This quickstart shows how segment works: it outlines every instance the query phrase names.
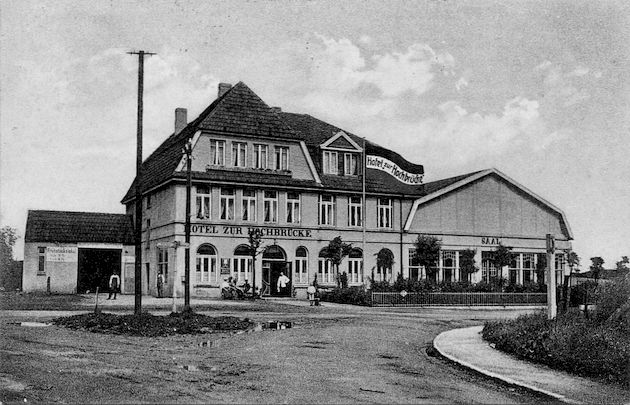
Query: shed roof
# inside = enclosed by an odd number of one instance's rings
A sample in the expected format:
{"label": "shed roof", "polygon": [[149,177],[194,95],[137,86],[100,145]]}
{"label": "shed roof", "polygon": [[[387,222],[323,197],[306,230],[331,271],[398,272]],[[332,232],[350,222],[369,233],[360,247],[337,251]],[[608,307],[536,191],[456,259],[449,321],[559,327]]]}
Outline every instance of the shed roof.
{"label": "shed roof", "polygon": [[87,212],[52,211],[42,210],[29,210],[27,220],[25,236],[25,242],[85,243],[120,243],[128,245],[134,244],[133,227],[131,217],[124,214],[119,214]]}

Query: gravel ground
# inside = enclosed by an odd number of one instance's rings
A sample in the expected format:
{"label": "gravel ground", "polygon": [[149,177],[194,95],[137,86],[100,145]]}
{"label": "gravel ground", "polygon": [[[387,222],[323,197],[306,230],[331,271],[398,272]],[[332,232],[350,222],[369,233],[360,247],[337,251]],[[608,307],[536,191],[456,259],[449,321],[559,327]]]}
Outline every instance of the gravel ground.
{"label": "gravel ground", "polygon": [[427,354],[433,338],[444,330],[483,323],[485,319],[514,317],[523,311],[478,310],[392,309],[360,308],[347,306],[291,307],[277,303],[265,303],[263,308],[242,308],[230,311],[215,310],[202,312],[210,316],[235,315],[261,322],[272,320],[290,320],[294,328],[282,330],[267,330],[245,333],[215,333],[191,336],[139,337],[108,335],[66,329],[58,326],[38,327],[18,326],[15,321],[47,321],[61,314],[52,312],[20,312],[0,311],[0,399],[3,403],[12,402],[128,403],[133,402],[170,403],[364,403],[530,403],[545,400],[529,393],[511,388],[459,368]]}

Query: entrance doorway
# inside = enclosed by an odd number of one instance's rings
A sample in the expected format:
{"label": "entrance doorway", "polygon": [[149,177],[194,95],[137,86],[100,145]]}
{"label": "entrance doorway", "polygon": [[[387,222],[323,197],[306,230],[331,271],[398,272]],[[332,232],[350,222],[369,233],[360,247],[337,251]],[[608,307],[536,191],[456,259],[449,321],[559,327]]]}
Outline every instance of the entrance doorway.
{"label": "entrance doorway", "polygon": [[[283,249],[276,245],[271,245],[264,251],[262,260],[263,295],[278,297],[290,297],[292,294],[292,279],[291,263],[286,262],[286,255]],[[280,277],[282,273],[289,278],[289,281],[284,289],[278,289],[278,280]]]}
{"label": "entrance doorway", "polygon": [[116,271],[120,276],[121,264],[121,249],[98,249],[78,248],[78,270],[77,293],[84,293],[88,291],[94,292],[98,286],[101,292],[108,291],[109,277]]}

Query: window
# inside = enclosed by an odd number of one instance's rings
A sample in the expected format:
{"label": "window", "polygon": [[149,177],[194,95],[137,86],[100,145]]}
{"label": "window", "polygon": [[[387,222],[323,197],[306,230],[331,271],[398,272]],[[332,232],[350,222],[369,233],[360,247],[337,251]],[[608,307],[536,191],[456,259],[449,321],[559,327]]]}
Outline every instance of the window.
{"label": "window", "polygon": [[348,204],[348,226],[362,226],[362,197],[350,196]]}
{"label": "window", "polygon": [[247,190],[243,190],[242,203],[242,221],[249,221],[256,222],[256,190],[249,190],[245,189]]}
{"label": "window", "polygon": [[523,253],[522,258],[523,280],[523,284],[532,282],[534,281],[533,276],[535,265],[535,258],[533,253]]}
{"label": "window", "polygon": [[321,249],[318,260],[318,278],[320,283],[325,284],[330,284],[334,283],[334,279],[333,268],[332,262],[325,258],[325,249]]}
{"label": "window", "polygon": [[234,189],[225,188],[221,189],[220,202],[220,208],[221,210],[220,219],[225,220],[234,220],[234,208],[235,202]]}
{"label": "window", "polygon": [[345,153],[344,156],[344,175],[357,175],[358,173],[358,166],[357,162],[358,158],[356,154],[349,153]]}
{"label": "window", "polygon": [[234,167],[246,167],[247,144],[243,142],[232,142],[232,162]]}
{"label": "window", "polygon": [[250,252],[249,247],[245,245],[241,245],[236,248],[234,252],[233,265],[233,271],[232,276],[236,278],[235,283],[244,282],[244,280],[251,280],[252,270],[252,258]]}
{"label": "window", "polygon": [[151,223],[150,219],[147,219],[146,222],[146,231],[147,235],[145,249],[149,249],[150,247],[151,228]]}
{"label": "window", "polygon": [[286,215],[287,213],[286,222],[289,223],[300,223],[300,194],[293,192],[287,192],[287,208]]}
{"label": "window", "polygon": [[457,251],[443,250],[445,251],[441,251],[442,261],[442,277],[443,281],[448,282],[453,282],[455,277],[455,273],[457,268]]}
{"label": "window", "polygon": [[166,248],[158,248],[158,273],[159,273],[163,274],[164,282],[165,285],[168,281],[168,249]]}
{"label": "window", "polygon": [[378,214],[377,221],[378,227],[383,228],[392,228],[392,199],[388,198],[379,198],[377,201],[377,216]]}
{"label": "window", "polygon": [[207,244],[203,244],[197,249],[196,268],[196,283],[207,283],[213,285],[219,285],[219,275],[217,269],[217,257],[215,248],[211,245]]}
{"label": "window", "polygon": [[275,146],[275,170],[282,170],[286,171],[289,170],[289,147],[281,147]]}
{"label": "window", "polygon": [[196,186],[196,215],[197,219],[209,219],[211,216],[211,200],[210,187],[205,185],[201,186]]}
{"label": "window", "polygon": [[319,195],[319,225],[334,225],[335,213],[335,197],[330,195]]}
{"label": "window", "polygon": [[44,274],[45,272],[45,259],[46,247],[38,247],[38,274]]}
{"label": "window", "polygon": [[225,141],[221,140],[210,140],[210,165],[225,166]]}
{"label": "window", "polygon": [[254,168],[261,169],[268,169],[268,145],[256,144],[254,146]]}
{"label": "window", "polygon": [[302,247],[296,248],[296,254],[294,276],[295,283],[308,284],[308,254],[306,248]]}
{"label": "window", "polygon": [[519,274],[522,270],[521,263],[521,253],[513,253],[512,258],[508,267],[508,275],[510,284],[520,284]]}
{"label": "window", "polygon": [[264,191],[263,205],[264,211],[264,222],[275,223],[277,222],[278,203],[277,192],[275,191]]}
{"label": "window", "polygon": [[486,252],[482,252],[482,280],[488,282],[492,279],[496,278],[498,273],[497,268],[493,261],[493,256],[494,252],[484,251]]}
{"label": "window", "polygon": [[556,284],[559,284],[558,285],[562,284],[564,274],[565,266],[565,255],[562,253],[555,255],[555,264]]}
{"label": "window", "polygon": [[152,203],[151,198],[151,194],[147,194],[146,197],[146,210],[151,209]]}
{"label": "window", "polygon": [[421,271],[421,267],[416,257],[415,256],[416,252],[416,248],[410,248],[409,251],[408,268],[409,266],[409,278],[413,280],[420,280],[422,276]]}
{"label": "window", "polygon": [[323,174],[338,174],[338,163],[337,152],[327,151],[323,151]]}
{"label": "window", "polygon": [[357,284],[363,282],[363,252],[359,249],[355,248],[350,251],[348,258],[348,282],[351,284]]}

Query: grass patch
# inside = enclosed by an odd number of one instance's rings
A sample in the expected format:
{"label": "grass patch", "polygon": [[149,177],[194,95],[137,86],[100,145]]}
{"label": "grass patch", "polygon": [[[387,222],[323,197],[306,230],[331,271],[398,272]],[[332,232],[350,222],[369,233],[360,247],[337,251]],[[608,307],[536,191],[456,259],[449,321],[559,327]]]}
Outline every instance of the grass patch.
{"label": "grass patch", "polygon": [[514,320],[486,322],[482,334],[484,339],[495,344],[497,349],[513,354],[520,358],[547,365],[553,368],[592,378],[600,378],[626,386],[630,386],[630,331],[622,324],[614,324],[598,323],[585,318],[578,310],[559,315],[555,320],[548,320],[545,312],[521,316]]}
{"label": "grass patch", "polygon": [[108,334],[153,337],[188,334],[198,334],[219,331],[226,331],[243,330],[255,325],[250,320],[229,316],[212,317],[191,312],[189,313],[172,313],[166,316],[157,316],[147,313],[139,315],[120,315],[108,313],[89,313],[53,319],[51,323],[72,329]]}

